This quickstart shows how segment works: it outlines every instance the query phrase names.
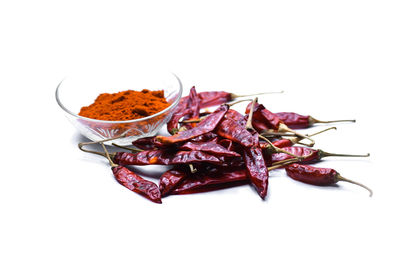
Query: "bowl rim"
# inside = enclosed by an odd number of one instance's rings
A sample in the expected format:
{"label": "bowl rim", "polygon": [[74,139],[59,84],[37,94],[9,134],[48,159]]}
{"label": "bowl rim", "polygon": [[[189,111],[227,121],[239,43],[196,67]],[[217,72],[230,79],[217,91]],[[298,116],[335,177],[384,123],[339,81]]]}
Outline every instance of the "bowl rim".
{"label": "bowl rim", "polygon": [[170,105],[166,108],[152,115],[138,119],[131,120],[115,121],[102,120],[94,119],[82,116],[79,115],[71,111],[64,106],[61,101],[59,97],[59,90],[62,84],[66,78],[62,79],[60,83],[58,85],[56,89],[55,94],[56,100],[58,104],[64,111],[73,116],[84,120],[101,123],[119,124],[124,123],[132,123],[137,122],[144,121],[148,119],[153,118],[166,112],[174,108],[179,102],[182,96],[183,91],[183,87],[181,81],[177,75],[175,73],[169,72],[171,74],[175,77],[178,82],[179,86],[178,96],[176,100]]}

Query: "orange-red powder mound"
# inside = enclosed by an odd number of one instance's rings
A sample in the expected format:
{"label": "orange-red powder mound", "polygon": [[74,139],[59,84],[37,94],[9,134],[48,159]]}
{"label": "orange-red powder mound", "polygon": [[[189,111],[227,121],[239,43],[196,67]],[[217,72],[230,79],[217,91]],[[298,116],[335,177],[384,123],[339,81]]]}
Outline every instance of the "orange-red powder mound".
{"label": "orange-red powder mound", "polygon": [[106,93],[100,94],[96,99],[94,103],[88,106],[81,108],[79,115],[84,117],[101,120],[114,121],[120,121],[137,119],[149,116],[159,112],[168,107],[169,103],[165,99],[163,90],[156,91],[152,91],[145,89],[141,91],[128,90],[112,94]]}

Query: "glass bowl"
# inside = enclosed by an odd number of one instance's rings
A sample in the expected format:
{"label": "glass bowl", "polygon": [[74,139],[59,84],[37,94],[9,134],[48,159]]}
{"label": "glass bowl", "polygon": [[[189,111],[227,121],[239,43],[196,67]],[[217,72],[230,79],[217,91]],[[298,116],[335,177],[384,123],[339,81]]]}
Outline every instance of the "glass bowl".
{"label": "glass bowl", "polygon": [[[180,80],[175,74],[167,72],[152,70],[136,70],[134,71],[117,72],[109,71],[68,77],[61,81],[57,87],[55,95],[59,106],[64,110],[66,115],[69,120],[77,129],[81,134],[93,141],[99,141],[124,135],[125,137],[104,143],[109,145],[113,142],[120,145],[129,145],[133,141],[140,138],[155,135],[160,129],[165,124],[169,121],[177,104],[178,104],[182,94],[182,85]],[[91,105],[97,96],[102,93],[114,93],[131,89],[139,91],[143,89],[156,90],[164,90],[164,96],[170,104],[167,108],[153,115],[139,119],[123,121],[111,121],[99,120],[83,117],[78,115],[81,107]]]}

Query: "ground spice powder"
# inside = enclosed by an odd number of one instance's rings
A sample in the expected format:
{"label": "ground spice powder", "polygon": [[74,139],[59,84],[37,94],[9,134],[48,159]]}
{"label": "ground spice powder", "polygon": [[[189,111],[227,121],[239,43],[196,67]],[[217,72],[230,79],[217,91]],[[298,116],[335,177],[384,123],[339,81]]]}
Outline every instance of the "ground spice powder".
{"label": "ground spice powder", "polygon": [[81,108],[79,115],[84,117],[101,120],[114,121],[121,121],[137,119],[149,116],[159,112],[171,105],[165,99],[163,90],[153,91],[146,89],[141,91],[128,90],[112,94],[106,93],[100,94],[96,99],[94,103],[88,106]]}

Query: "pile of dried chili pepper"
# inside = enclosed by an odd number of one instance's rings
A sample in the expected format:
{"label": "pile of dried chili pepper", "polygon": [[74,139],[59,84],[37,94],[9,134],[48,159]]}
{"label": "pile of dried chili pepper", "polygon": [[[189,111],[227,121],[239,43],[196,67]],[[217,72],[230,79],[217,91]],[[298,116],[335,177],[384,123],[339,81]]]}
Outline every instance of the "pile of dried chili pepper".
{"label": "pile of dried chili pepper", "polygon": [[[85,150],[83,146],[97,142],[80,143],[79,148],[84,151],[91,152],[105,156],[109,161],[114,175],[117,181],[130,190],[136,192],[157,203],[161,203],[161,198],[173,194],[189,194],[214,190],[247,184],[251,184],[262,199],[267,196],[269,172],[281,168],[285,168],[288,176],[298,181],[309,184],[323,186],[334,184],[339,181],[346,181],[366,188],[372,196],[372,191],[362,184],[343,178],[334,169],[312,167],[304,164],[312,164],[327,156],[357,156],[364,157],[370,155],[350,155],[329,153],[318,149],[311,149],[315,142],[311,137],[334,127],[309,135],[303,135],[289,128],[306,128],[319,121],[309,116],[304,116],[293,113],[273,113],[260,104],[256,98],[251,102],[243,113],[233,109],[232,104],[226,103],[237,97],[232,94],[222,91],[217,91],[197,93],[195,87],[192,87],[188,96],[182,99],[168,125],[168,130],[173,135],[148,137],[137,140],[132,143],[133,147],[120,147],[132,151],[109,153],[103,144],[104,153]],[[139,176],[126,166],[141,166],[143,165],[168,165],[172,167],[160,176],[158,185]],[[201,112],[201,108],[217,106],[214,112]],[[303,143],[303,139],[308,139],[309,143]]]}

